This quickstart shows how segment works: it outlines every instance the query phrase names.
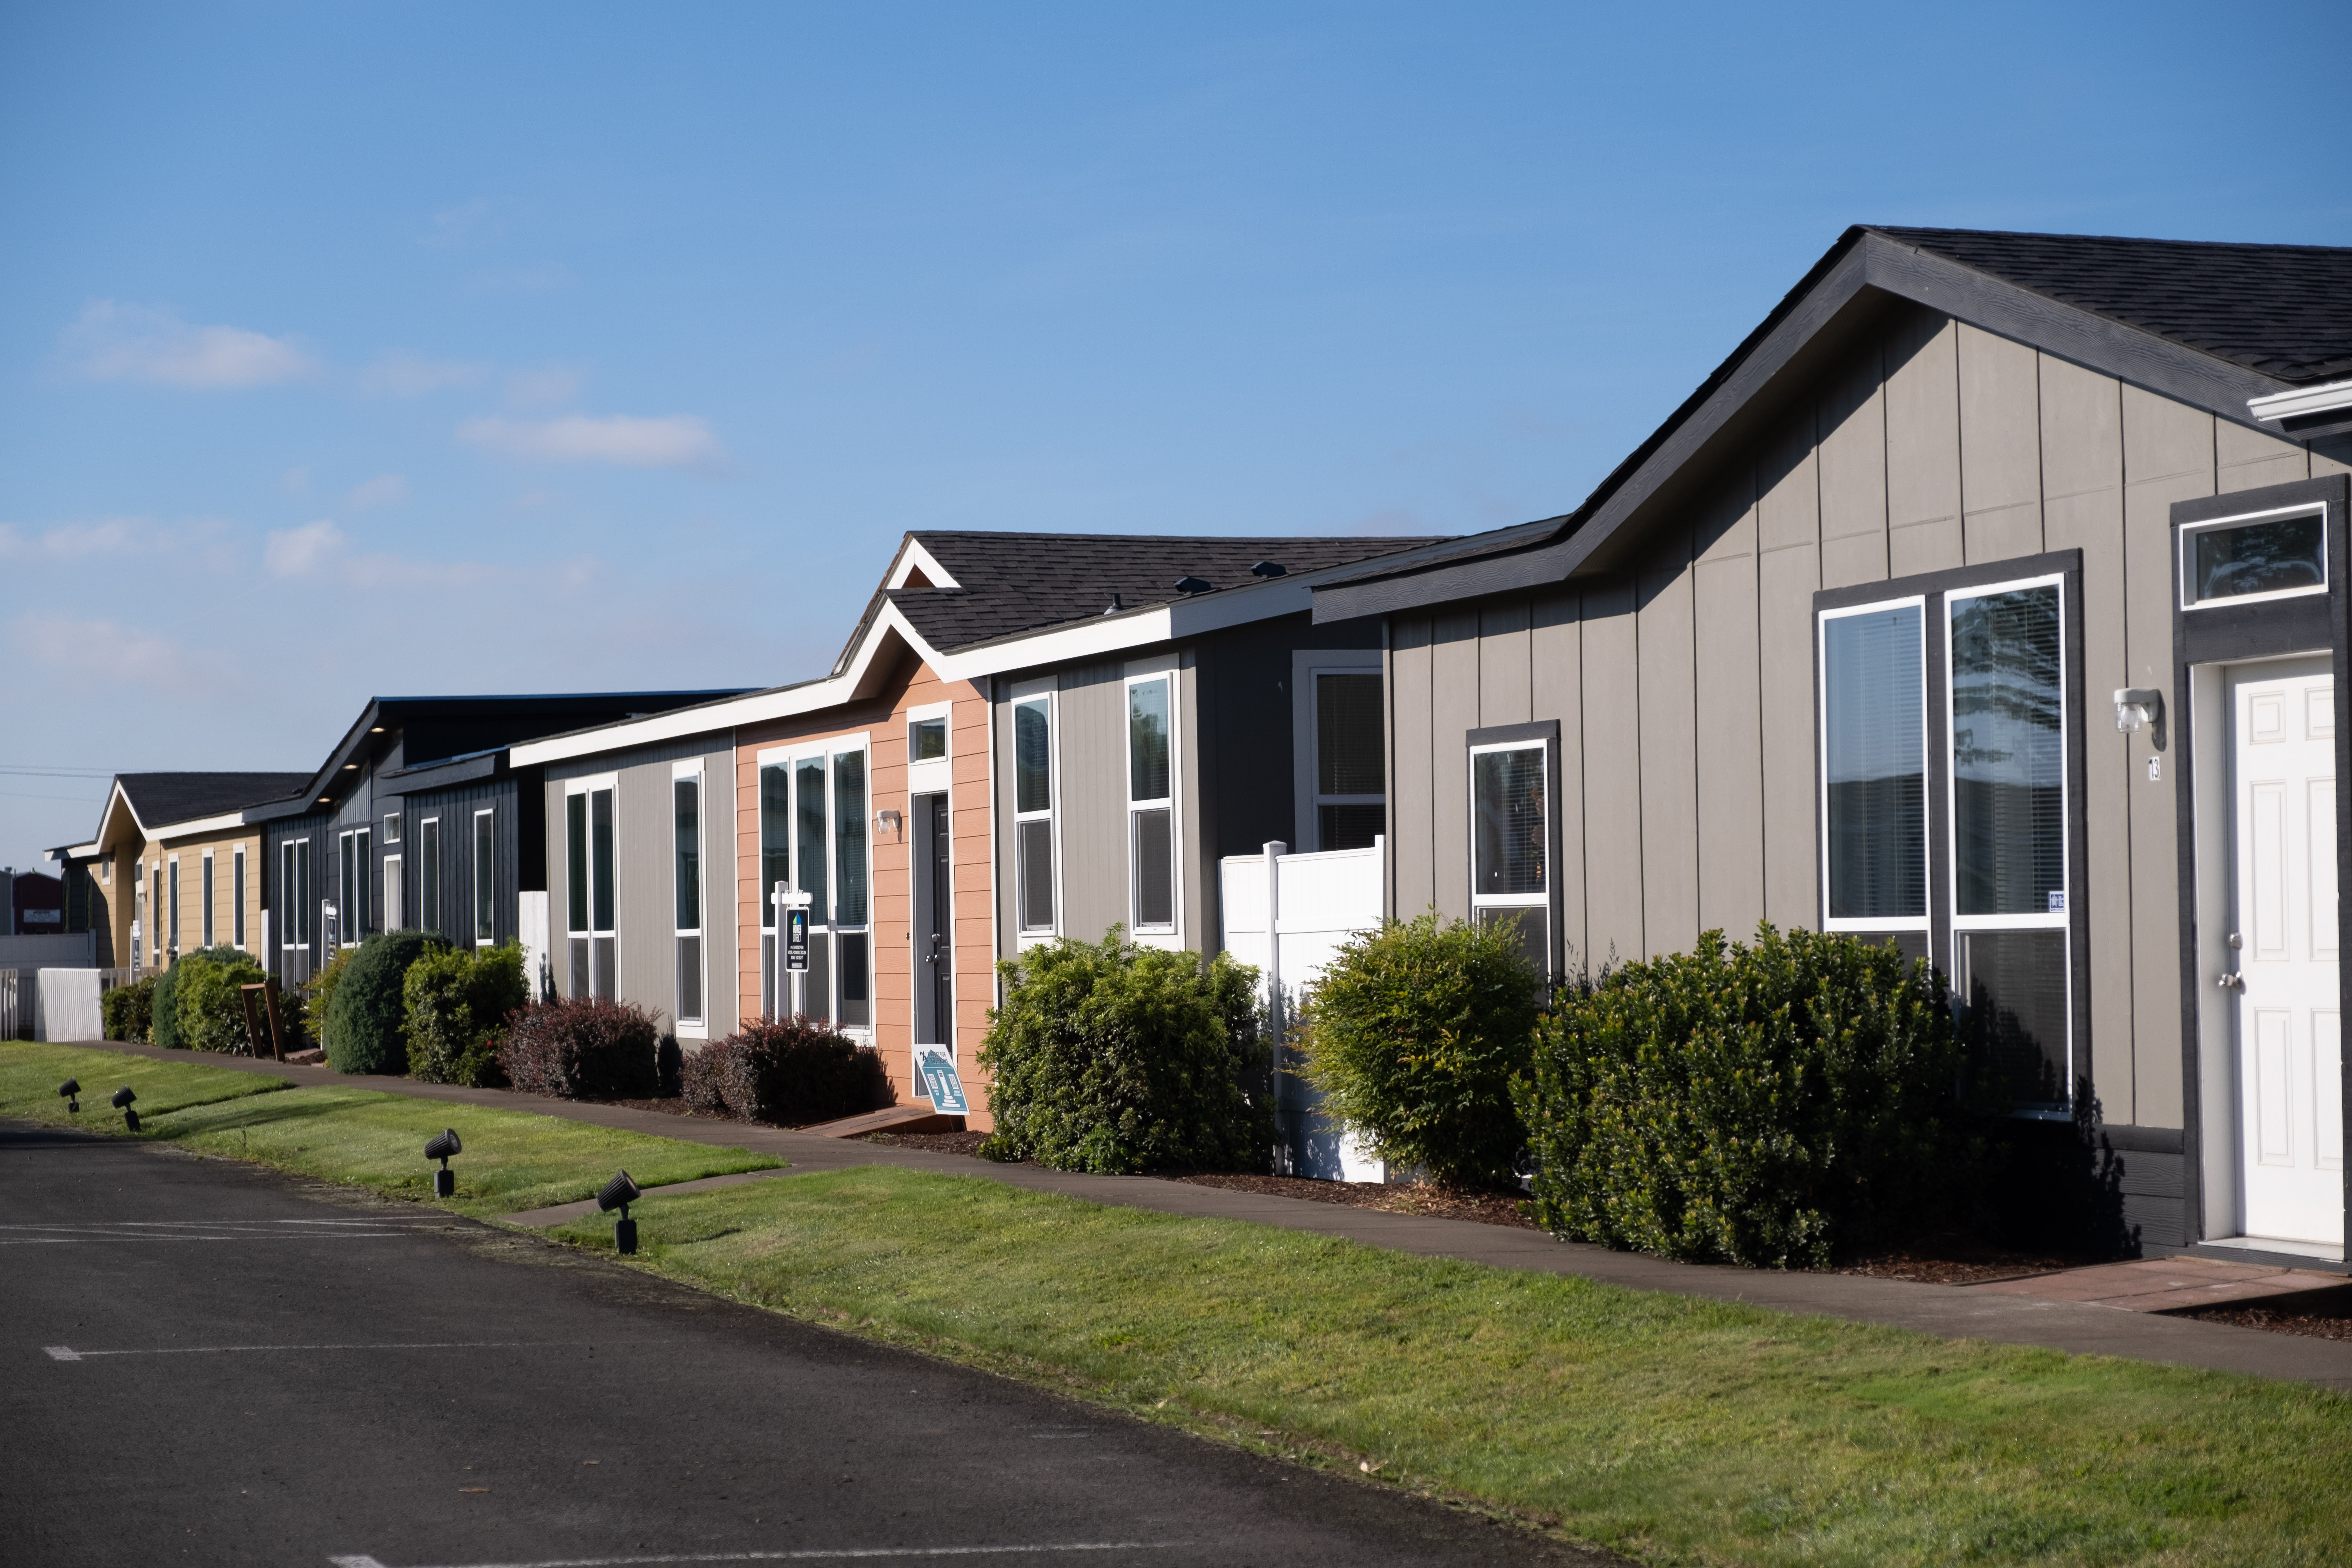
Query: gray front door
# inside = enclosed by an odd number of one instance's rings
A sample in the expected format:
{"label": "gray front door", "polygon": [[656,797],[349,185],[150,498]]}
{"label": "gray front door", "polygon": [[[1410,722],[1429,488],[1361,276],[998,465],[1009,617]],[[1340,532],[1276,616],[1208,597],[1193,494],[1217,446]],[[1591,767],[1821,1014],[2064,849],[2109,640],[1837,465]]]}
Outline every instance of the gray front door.
{"label": "gray front door", "polygon": [[916,1045],[940,1045],[953,1050],[952,894],[949,795],[943,792],[912,796],[910,803],[914,831],[913,867],[916,917],[909,931],[915,973]]}

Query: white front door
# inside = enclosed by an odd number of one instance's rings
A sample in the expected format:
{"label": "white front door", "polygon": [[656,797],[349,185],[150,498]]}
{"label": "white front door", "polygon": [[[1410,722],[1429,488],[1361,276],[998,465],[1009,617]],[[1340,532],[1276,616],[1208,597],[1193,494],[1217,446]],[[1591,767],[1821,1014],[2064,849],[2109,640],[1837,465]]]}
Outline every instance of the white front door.
{"label": "white front door", "polygon": [[2245,1236],[2340,1246],[2343,1240],[2344,1179],[2333,685],[2325,659],[2240,668],[2229,679],[2234,734],[2235,897],[2233,922],[2244,1229]]}

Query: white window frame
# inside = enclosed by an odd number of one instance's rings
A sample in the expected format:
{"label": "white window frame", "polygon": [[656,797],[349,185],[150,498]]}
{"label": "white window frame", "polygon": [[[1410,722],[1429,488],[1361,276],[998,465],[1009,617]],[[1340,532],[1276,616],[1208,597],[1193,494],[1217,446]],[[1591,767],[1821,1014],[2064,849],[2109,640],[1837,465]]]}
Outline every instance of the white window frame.
{"label": "white window frame", "polygon": [[[362,902],[369,904],[369,918],[375,914],[372,895],[372,827],[362,827],[337,831],[337,889],[340,944],[358,947],[368,934],[364,923],[354,921],[354,910]],[[344,875],[347,866],[351,874],[348,882]]]}
{"label": "white window frame", "polygon": [[[1056,816],[1062,791],[1059,769],[1061,731],[1056,677],[1046,677],[1015,684],[1008,700],[1014,728],[1012,764],[1013,874],[1013,922],[1017,950],[1054,940],[1061,933],[1064,914],[1062,863],[1063,844]],[[1019,807],[1018,710],[1024,705],[1041,702],[1045,705],[1047,731],[1047,805],[1044,810],[1024,811]],[[1021,826],[1042,822],[1046,824],[1050,848],[1050,900],[1054,918],[1042,928],[1024,924],[1024,893],[1022,880],[1025,865],[1019,847]]]}
{"label": "white window frame", "polygon": [[[873,813],[877,797],[872,732],[861,731],[841,735],[808,737],[759,751],[755,760],[759,766],[782,765],[786,770],[792,884],[797,889],[803,879],[803,861],[798,835],[800,808],[799,764],[814,760],[823,764],[826,904],[810,909],[809,934],[812,947],[823,937],[828,946],[826,1015],[838,1031],[853,1039],[868,1042],[874,1039],[878,1015],[876,900]],[[835,757],[852,752],[863,753],[866,763],[865,838],[867,913],[863,926],[837,926],[831,922],[840,890]],[[840,935],[866,935],[867,1021],[864,1024],[840,1024],[841,989]],[[782,963],[782,925],[767,933],[776,939],[772,963]],[[780,1011],[787,1005],[781,994],[772,999]],[[760,895],[765,900],[773,889],[762,886]],[[900,731],[902,743],[908,732]]]}
{"label": "white window frame", "polygon": [[[953,752],[953,705],[951,700],[908,707],[902,713],[908,761],[908,794],[944,793],[951,790]],[[944,721],[948,751],[941,758],[916,761],[913,752],[913,732],[917,723],[935,720]],[[869,795],[871,761],[869,754]]]}
{"label": "white window frame", "polygon": [[[1129,669],[1122,682],[1118,726],[1119,764],[1127,803],[1126,856],[1130,936],[1141,945],[1181,947],[1185,898],[1181,727],[1180,668],[1171,662],[1150,669]],[[1132,690],[1139,685],[1165,681],[1168,693],[1169,795],[1165,797],[1138,801],[1132,795]],[[1137,910],[1138,816],[1144,812],[1165,809],[1169,815],[1171,914],[1168,923],[1146,925]]]}
{"label": "white window frame", "polygon": [[1377,648],[1329,650],[1294,650],[1292,663],[1293,749],[1295,789],[1293,852],[1313,852],[1324,849],[1320,836],[1320,808],[1323,805],[1373,804],[1385,807],[1388,795],[1323,795],[1319,790],[1319,742],[1318,677],[1324,674],[1372,675],[1382,679],[1383,708],[1383,778],[1392,771],[1385,722],[1387,683],[1382,651]]}
{"label": "white window frame", "polygon": [[215,945],[215,898],[216,890],[215,852],[209,847],[201,853],[199,881],[201,907],[199,927],[203,939],[202,945],[207,949]]}
{"label": "white window frame", "polygon": [[[478,949],[496,946],[497,887],[495,863],[498,847],[497,815],[495,806],[478,808],[471,813],[473,879],[472,898],[467,913],[467,927],[473,933],[473,945]],[[481,907],[486,885],[488,891],[492,928],[489,935],[481,934]],[[491,853],[486,858],[481,852],[483,818],[489,818]],[[615,840],[619,835],[617,793],[615,800]],[[616,911],[618,903],[616,880]]]}
{"label": "white window frame", "polygon": [[[2179,578],[2181,610],[2190,612],[2325,595],[2330,590],[2327,503],[2322,500],[2269,509],[2179,527]],[[2194,597],[2193,543],[2198,535],[2230,531],[2279,519],[2316,512],[2321,521],[2321,580],[2317,584],[2246,595],[2201,599]]]}
{"label": "white window frame", "polygon": [[247,846],[241,842],[232,847],[232,929],[234,944],[242,949],[247,945],[246,897],[247,883]]}
{"label": "white window frame", "polygon": [[[1960,878],[1958,856],[1957,774],[1948,756],[1954,722],[1951,627],[1955,603],[2024,589],[2050,587],[2058,594],[2061,779],[2060,857],[2062,905],[2070,907],[2076,893],[2071,883],[2073,792],[2064,756],[2075,715],[2072,710],[2064,674],[2070,651],[2067,637],[2064,578],[2061,574],[1948,590],[1943,595],[1942,633],[1944,639],[1944,734],[1938,738],[1946,749],[1946,816],[1947,898],[1955,943],[1948,973],[1959,974],[1958,939],[1968,931],[2070,930],[2069,908],[2027,914],[1961,916],[1958,908]],[[2072,1061],[2072,1013],[2070,990],[2068,1014],[2070,1073]]]}
{"label": "white window frame", "polygon": [[[1465,863],[1468,868],[1471,918],[1474,924],[1482,924],[1485,910],[1533,910],[1543,915],[1548,952],[1555,945],[1561,934],[1552,931],[1552,897],[1560,868],[1555,864],[1550,844],[1554,841],[1559,784],[1550,764],[1551,742],[1539,738],[1478,743],[1468,746],[1465,761],[1467,836],[1465,843]],[[1543,887],[1533,893],[1482,894],[1477,889],[1477,837],[1476,759],[1489,753],[1534,751],[1542,770],[1546,868]]]}
{"label": "white window frame", "polygon": [[[441,816],[437,814],[420,819],[420,915],[432,921],[429,926],[420,925],[419,929],[441,934],[443,885],[441,845]],[[431,897],[427,898],[425,881],[429,869],[432,883]]]}
{"label": "white window frame", "polygon": [[379,913],[383,931],[401,930],[404,914],[402,880],[404,857],[396,852],[383,856],[383,893],[379,902]]}
{"label": "white window frame", "polygon": [[[1929,755],[1938,741],[1928,705],[1927,596],[1914,595],[1817,612],[1815,618],[1816,805],[1819,848],[1817,874],[1822,930],[1832,932],[1929,932],[1932,925],[1934,833],[1925,818],[1926,793],[1934,776]],[[1917,609],[1919,620],[1919,706],[1923,818],[1920,843],[1923,897],[1920,914],[1916,917],[1830,917],[1829,731],[1827,627],[1831,620],[1878,614],[1907,607]],[[1948,613],[1946,616],[1947,695],[1948,699]]]}
{"label": "white window frame", "polygon": [[167,934],[169,960],[175,963],[181,950],[181,896],[178,853],[171,853],[165,858],[164,897],[168,901],[165,920],[158,923]]}
{"label": "white window frame", "polygon": [[697,922],[693,928],[676,928],[672,950],[675,966],[673,1001],[682,1001],[684,972],[682,942],[688,937],[695,940],[698,963],[701,971],[696,987],[701,1007],[690,1017],[680,1005],[672,1007],[677,1035],[681,1039],[706,1039],[709,1011],[709,955],[703,938],[708,928],[709,886],[705,827],[709,794],[701,758],[673,763],[670,787],[671,903],[674,921],[677,901],[676,800],[677,784],[689,781],[695,785],[696,818],[695,831]]}
{"label": "white window frame", "polygon": [[[564,846],[563,929],[565,995],[573,1001],[597,996],[602,971],[596,957],[599,939],[613,942],[614,973],[611,989],[618,1001],[617,976],[619,947],[617,927],[621,902],[617,863],[612,868],[614,885],[614,928],[599,930],[595,925],[593,795],[609,791],[613,804],[614,859],[618,862],[621,832],[619,775],[617,772],[565,779],[562,839]],[[586,815],[583,861],[573,862],[568,831],[572,800],[586,796],[582,809]],[[571,942],[583,939],[588,944],[587,983],[584,989],[575,984],[571,966]],[[586,925],[576,930],[570,925],[570,895],[574,878],[582,880]],[[467,918],[470,923],[475,917],[470,908]]]}
{"label": "white window frame", "polygon": [[402,813],[394,812],[383,815],[382,824],[383,833],[381,843],[386,847],[402,844]]}

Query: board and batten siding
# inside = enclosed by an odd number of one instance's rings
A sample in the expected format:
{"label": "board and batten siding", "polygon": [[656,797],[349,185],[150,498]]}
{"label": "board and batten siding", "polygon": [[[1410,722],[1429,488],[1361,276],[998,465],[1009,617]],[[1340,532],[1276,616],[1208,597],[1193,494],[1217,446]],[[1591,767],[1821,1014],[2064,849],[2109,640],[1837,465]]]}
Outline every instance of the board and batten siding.
{"label": "board and batten siding", "polygon": [[1391,910],[1468,914],[1467,730],[1551,719],[1561,723],[1562,927],[1571,963],[1593,965],[1687,950],[1706,928],[1745,938],[1759,921],[1810,929],[1819,919],[1811,595],[1817,591],[2070,549],[2083,552],[2086,853],[2092,1075],[2107,1122],[2168,1130],[2183,1126],[2175,794],[2144,781],[2154,734],[2122,735],[2107,721],[2105,694],[2124,685],[2164,689],[2172,712],[2169,504],[2181,500],[2346,471],[2352,444],[2341,437],[2308,448],[2226,421],[1939,314],[1911,308],[1822,374],[1766,437],[1700,489],[1700,500],[1649,529],[1646,553],[1632,571],[1391,619],[1387,665],[1391,760]]}

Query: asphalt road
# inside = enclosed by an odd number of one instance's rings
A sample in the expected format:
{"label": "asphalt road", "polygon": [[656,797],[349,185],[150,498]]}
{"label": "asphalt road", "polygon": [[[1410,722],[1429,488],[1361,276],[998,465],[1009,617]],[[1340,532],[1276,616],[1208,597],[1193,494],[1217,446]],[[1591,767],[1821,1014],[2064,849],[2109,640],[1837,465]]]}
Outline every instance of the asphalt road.
{"label": "asphalt road", "polygon": [[1600,1563],[1504,1525],[1380,1488],[1296,1468],[979,1373],[709,1298],[509,1232],[177,1151],[0,1125],[0,1426],[10,1452],[0,1498],[0,1563],[51,1565],[183,1563],[401,1568],[437,1565],[801,1561],[1215,1564]]}

